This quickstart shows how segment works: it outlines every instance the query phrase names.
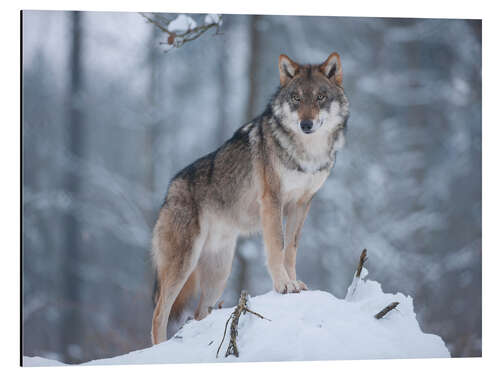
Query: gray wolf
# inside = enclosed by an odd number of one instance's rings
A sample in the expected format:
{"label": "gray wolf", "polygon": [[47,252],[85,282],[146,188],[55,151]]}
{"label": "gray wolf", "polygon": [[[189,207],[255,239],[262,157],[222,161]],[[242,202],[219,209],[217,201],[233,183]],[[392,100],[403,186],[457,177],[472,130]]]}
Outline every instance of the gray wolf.
{"label": "gray wolf", "polygon": [[326,180],[335,162],[336,153],[344,143],[349,106],[343,87],[340,56],[333,52],[321,65],[298,64],[285,55],[279,57],[280,86],[261,115],[238,129],[230,139],[215,151],[199,159],[181,171],[171,180],[167,194],[154,228],[152,242],[152,257],[157,277],[158,289],[152,323],[152,341],[154,345],[167,339],[166,329],[169,317],[176,317],[199,287],[200,297],[194,319],[204,319],[221,295],[230,272],[237,238],[241,235],[262,232],[266,250],[267,264],[275,290],[280,293],[299,292],[308,288],[305,283],[297,279],[295,266],[297,247],[301,230],[314,195]]}

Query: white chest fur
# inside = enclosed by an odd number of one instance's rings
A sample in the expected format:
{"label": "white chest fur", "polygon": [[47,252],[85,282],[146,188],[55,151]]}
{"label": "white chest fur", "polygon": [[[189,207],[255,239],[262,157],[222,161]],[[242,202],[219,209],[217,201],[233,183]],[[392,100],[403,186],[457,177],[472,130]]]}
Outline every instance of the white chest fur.
{"label": "white chest fur", "polygon": [[312,195],[323,185],[330,172],[329,170],[320,171],[313,174],[301,172],[284,168],[283,167],[281,177],[281,189],[286,201],[295,201],[303,197],[305,194]]}
{"label": "white chest fur", "polygon": [[312,135],[308,135],[299,133],[296,138],[299,143],[300,147],[296,148],[290,147],[291,151],[290,153],[294,159],[300,166],[304,172],[312,173],[324,168],[335,161],[335,152],[341,149],[345,143],[343,130],[338,129],[333,132],[323,127]]}

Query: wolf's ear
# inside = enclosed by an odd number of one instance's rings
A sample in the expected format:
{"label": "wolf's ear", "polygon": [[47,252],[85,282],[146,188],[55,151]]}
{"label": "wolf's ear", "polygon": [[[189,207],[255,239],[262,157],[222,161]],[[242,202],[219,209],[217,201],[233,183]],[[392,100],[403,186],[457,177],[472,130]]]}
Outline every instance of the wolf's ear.
{"label": "wolf's ear", "polygon": [[283,86],[287,84],[295,75],[298,71],[299,65],[293,61],[287,56],[283,54],[279,56],[280,85]]}
{"label": "wolf's ear", "polygon": [[336,51],[329,56],[323,64],[321,64],[320,69],[326,76],[330,80],[335,82],[338,86],[342,86],[342,68],[339,55]]}

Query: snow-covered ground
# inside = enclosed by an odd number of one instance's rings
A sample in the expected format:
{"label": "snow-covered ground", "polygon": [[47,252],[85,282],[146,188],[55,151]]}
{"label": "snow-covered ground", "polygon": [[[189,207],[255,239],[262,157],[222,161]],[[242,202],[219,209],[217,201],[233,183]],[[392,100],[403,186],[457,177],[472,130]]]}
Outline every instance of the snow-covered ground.
{"label": "snow-covered ground", "polygon": [[[239,322],[238,346],[240,357],[224,356],[229,340],[227,335],[217,359],[216,353],[224,331],[225,324],[234,308],[215,309],[208,317],[201,321],[190,321],[172,339],[159,345],[112,358],[90,361],[86,365],[125,364],[181,363],[230,361],[228,362],[358,359],[423,358],[451,356],[440,336],[422,333],[415,316],[412,298],[401,294],[385,294],[378,282],[365,279],[368,273],[364,268],[361,280],[351,284],[347,299],[339,299],[324,291],[307,291],[296,294],[281,295],[274,292],[250,298],[248,305],[250,309],[271,320],[264,320],[249,313],[242,315]],[[56,361],[35,357],[24,357],[24,366],[48,366],[62,364]],[[392,302],[399,302],[398,307],[379,320],[373,316]],[[355,284],[355,293],[351,294]]]}

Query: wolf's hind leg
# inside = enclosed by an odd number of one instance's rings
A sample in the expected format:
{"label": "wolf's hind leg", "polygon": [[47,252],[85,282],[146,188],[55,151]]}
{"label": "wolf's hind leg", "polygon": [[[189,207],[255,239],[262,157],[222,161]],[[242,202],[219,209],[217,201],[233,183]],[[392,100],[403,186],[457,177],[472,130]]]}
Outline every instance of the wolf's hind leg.
{"label": "wolf's hind leg", "polygon": [[198,226],[197,221],[194,221],[182,230],[172,230],[176,228],[175,223],[172,219],[173,215],[168,213],[161,213],[153,237],[153,257],[157,270],[159,285],[159,294],[155,309],[153,314],[151,335],[153,344],[157,344],[167,339],[167,327],[169,316],[171,312],[173,304],[193,272],[198,262],[201,250],[204,244],[207,235]]}
{"label": "wolf's hind leg", "polygon": [[186,283],[189,277],[195,269],[197,258],[196,254],[193,254],[190,259],[186,259],[186,265],[183,265],[182,262],[169,262],[167,266],[164,270],[159,272],[159,297],[153,314],[152,329],[152,343],[157,344],[167,339],[167,326],[169,317],[174,303],[179,294]]}
{"label": "wolf's hind leg", "polygon": [[206,245],[202,252],[198,266],[200,281],[200,300],[195,315],[195,319],[200,320],[207,316],[214,305],[221,296],[224,290],[226,282],[230,274],[236,242],[236,235],[214,238],[213,236],[208,240]]}
{"label": "wolf's hind leg", "polygon": [[167,326],[171,308],[177,295],[183,287],[183,284],[188,278],[173,278],[168,276],[169,271],[167,270],[159,274],[159,295],[153,315],[151,336],[153,345],[155,345],[166,340],[167,338]]}

